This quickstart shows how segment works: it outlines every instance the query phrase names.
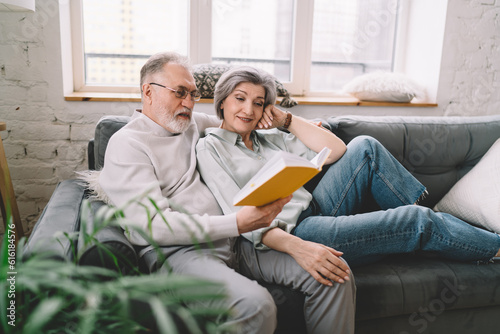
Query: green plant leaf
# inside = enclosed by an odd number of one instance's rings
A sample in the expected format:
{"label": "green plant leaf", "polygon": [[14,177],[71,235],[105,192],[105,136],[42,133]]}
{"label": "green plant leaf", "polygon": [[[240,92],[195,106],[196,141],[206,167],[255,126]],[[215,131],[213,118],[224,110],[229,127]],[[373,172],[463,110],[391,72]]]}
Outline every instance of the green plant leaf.
{"label": "green plant leaf", "polygon": [[55,297],[46,299],[40,302],[33,312],[30,314],[29,319],[26,323],[23,330],[23,334],[36,334],[43,333],[43,327],[53,319],[56,315],[64,306],[64,302],[61,298]]}
{"label": "green plant leaf", "polygon": [[[94,206],[84,200],[81,209],[81,231],[74,233],[59,233],[58,237],[70,238],[74,253],[77,253],[75,240],[83,240],[79,246],[97,247],[103,256],[111,256],[117,265],[123,260],[110,252],[106,245],[98,241],[98,234],[104,227],[119,226],[140,235],[154,248],[158,255],[158,263],[167,269],[167,273],[144,275],[137,270],[134,276],[123,276],[119,270],[77,265],[79,256],[74,256],[74,262],[55,260],[48,253],[34,253],[32,257],[25,259],[18,258],[16,284],[16,291],[22,298],[18,311],[22,315],[15,332],[56,334],[65,333],[73,333],[78,329],[79,333],[120,334],[151,331],[147,324],[142,324],[137,316],[143,310],[137,309],[137,305],[147,305],[161,333],[177,333],[187,328],[191,333],[215,333],[216,321],[227,314],[227,310],[201,306],[207,305],[206,301],[218,300],[225,297],[223,285],[200,279],[170,274],[168,263],[158,243],[153,240],[151,233],[151,213],[148,208],[148,229],[142,230],[135,224],[127,220],[124,213],[125,208],[101,207],[94,213]],[[160,209],[152,199],[145,199],[150,201],[156,211]],[[0,284],[0,293],[5,290],[5,279]],[[4,332],[10,329],[2,324]],[[3,260],[0,264],[1,270],[5,264]],[[0,297],[0,307],[3,300],[5,306],[5,301]],[[141,194],[143,201],[147,194]],[[2,307],[2,313],[7,308]],[[2,243],[2,250],[6,247]],[[52,242],[60,242],[56,239]]]}
{"label": "green plant leaf", "polygon": [[170,314],[167,312],[164,306],[158,298],[154,297],[149,302],[152,312],[156,320],[157,326],[160,333],[165,334],[175,334],[179,333],[176,326],[174,321]]}

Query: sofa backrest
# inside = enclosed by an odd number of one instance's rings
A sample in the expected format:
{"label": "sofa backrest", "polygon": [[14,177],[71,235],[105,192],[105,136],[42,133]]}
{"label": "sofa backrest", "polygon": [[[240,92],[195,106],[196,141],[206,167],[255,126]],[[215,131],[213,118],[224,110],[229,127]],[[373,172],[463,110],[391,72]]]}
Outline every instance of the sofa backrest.
{"label": "sofa backrest", "polygon": [[114,133],[120,129],[130,121],[130,116],[103,116],[98,122],[96,126],[95,133],[93,141],[93,150],[89,149],[89,153],[93,153],[93,159],[89,157],[89,162],[92,161],[94,166],[90,165],[89,168],[93,169],[98,170],[102,169],[104,162],[104,158],[105,152],[108,142],[110,138]]}
{"label": "sofa backrest", "polygon": [[[477,163],[500,135],[500,115],[493,116],[463,117],[422,117],[400,116],[350,116],[332,117],[328,119],[328,125],[334,133],[347,143],[355,137],[361,135],[368,135],[377,139],[421,182],[426,186],[429,194],[420,204],[432,207],[448,192],[451,187]],[[130,120],[130,116],[103,116],[96,125],[93,150],[88,150],[92,157],[93,166],[88,167],[98,170],[104,165],[104,154],[110,137]]]}
{"label": "sofa backrest", "polygon": [[416,178],[426,186],[429,194],[420,204],[432,207],[450,190],[452,186],[474,166],[500,136],[500,115],[492,116],[462,117],[442,117],[380,116],[350,116],[332,117],[327,119],[332,131],[347,143],[355,137],[361,135],[369,135],[379,140]]}

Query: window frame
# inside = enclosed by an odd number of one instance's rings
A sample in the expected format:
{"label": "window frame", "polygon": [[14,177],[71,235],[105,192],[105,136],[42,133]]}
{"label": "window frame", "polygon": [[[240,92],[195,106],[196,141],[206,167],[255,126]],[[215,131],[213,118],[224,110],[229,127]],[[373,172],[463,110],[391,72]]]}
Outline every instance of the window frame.
{"label": "window frame", "polygon": [[[310,82],[312,42],[314,7],[314,0],[294,0],[294,19],[291,64],[291,81],[282,83],[292,96],[317,97],[342,97],[347,95],[333,91],[310,91]],[[83,7],[82,0],[69,1],[71,38],[72,72],[73,92],[92,93],[117,93],[140,94],[139,86],[110,86],[86,85],[85,78],[83,23]],[[189,31],[188,56],[192,64],[211,63],[212,0],[189,0]],[[393,70],[397,70],[402,67],[399,65],[404,55],[403,49],[405,44],[404,33],[405,29],[404,18],[408,17],[408,5],[402,0],[398,9],[396,28],[396,34],[394,50],[394,61]]]}

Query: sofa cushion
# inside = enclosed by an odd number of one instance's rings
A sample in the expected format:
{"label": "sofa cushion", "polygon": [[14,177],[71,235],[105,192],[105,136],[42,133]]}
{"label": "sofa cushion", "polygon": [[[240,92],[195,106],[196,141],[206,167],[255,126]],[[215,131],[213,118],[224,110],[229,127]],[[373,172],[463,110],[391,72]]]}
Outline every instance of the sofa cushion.
{"label": "sofa cushion", "polygon": [[431,310],[423,306],[420,312],[409,314],[385,318],[380,318],[362,321],[356,321],[356,334],[429,334],[447,334],[451,333],[456,334],[498,334],[498,330],[500,323],[497,319],[500,312],[500,306],[496,306],[479,308],[455,309],[443,311],[439,308]]}
{"label": "sofa cushion", "polygon": [[350,116],[330,117],[328,121],[334,133],[347,143],[358,135],[368,135],[377,139],[421,182],[426,186],[430,194],[419,203],[426,206],[432,207],[447,193],[458,180],[471,170],[492,145],[500,136],[500,115],[475,117],[446,117],[356,116]]}
{"label": "sofa cushion", "polygon": [[108,142],[110,138],[114,133],[120,129],[130,121],[130,116],[103,116],[98,122],[96,126],[94,138],[94,145],[93,149],[94,153],[94,159],[95,169],[98,170],[102,169],[104,162],[104,158],[105,152]]}
{"label": "sofa cushion", "polygon": [[500,290],[497,285],[500,280],[500,263],[482,264],[456,262],[450,260],[434,259],[415,256],[394,256],[377,263],[353,269],[357,289],[356,320],[365,320],[390,317],[401,315],[423,316],[418,313],[430,312],[441,313],[445,310],[488,307],[500,305]]}
{"label": "sofa cushion", "polygon": [[495,232],[500,233],[500,140],[499,138],[473,169],[454,185],[452,189],[437,204],[434,208],[434,210],[448,213],[468,222],[485,228]]}

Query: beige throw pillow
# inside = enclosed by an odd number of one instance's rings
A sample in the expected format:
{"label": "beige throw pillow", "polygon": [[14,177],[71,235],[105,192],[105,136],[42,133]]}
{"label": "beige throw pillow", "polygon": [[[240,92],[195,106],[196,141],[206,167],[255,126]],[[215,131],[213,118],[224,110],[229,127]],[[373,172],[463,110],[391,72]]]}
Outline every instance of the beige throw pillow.
{"label": "beige throw pillow", "polygon": [[358,99],[362,101],[391,102],[408,103],[414,98],[421,100],[425,99],[425,92],[424,88],[403,74],[390,72],[373,72],[356,77],[346,84],[343,88],[343,92],[350,94]]}
{"label": "beige throw pillow", "polygon": [[500,139],[498,139],[487,152],[474,168],[457,182],[441,201],[436,204],[434,210],[451,214],[465,221],[475,225],[481,226],[489,230],[500,234]]}

